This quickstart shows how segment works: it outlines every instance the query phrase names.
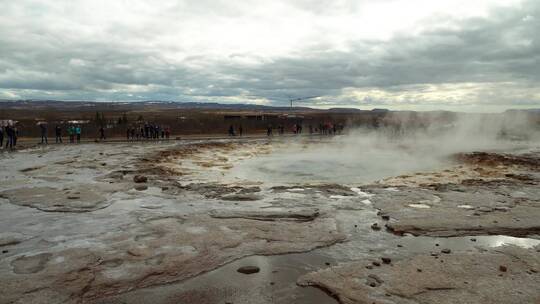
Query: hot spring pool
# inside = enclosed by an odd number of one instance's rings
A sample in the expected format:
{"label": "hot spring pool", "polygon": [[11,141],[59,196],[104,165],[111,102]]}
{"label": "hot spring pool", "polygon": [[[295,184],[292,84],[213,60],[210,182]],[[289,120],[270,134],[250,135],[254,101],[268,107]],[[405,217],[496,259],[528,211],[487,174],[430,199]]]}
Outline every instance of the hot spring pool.
{"label": "hot spring pool", "polygon": [[332,140],[324,142],[314,141],[306,143],[289,142],[276,144],[271,153],[244,160],[236,164],[229,173],[229,177],[257,182],[276,184],[323,183],[355,184],[371,182],[385,178],[415,172],[437,170],[450,163],[449,158],[438,155],[430,154],[428,150],[398,144],[365,142],[352,142],[341,140]]}

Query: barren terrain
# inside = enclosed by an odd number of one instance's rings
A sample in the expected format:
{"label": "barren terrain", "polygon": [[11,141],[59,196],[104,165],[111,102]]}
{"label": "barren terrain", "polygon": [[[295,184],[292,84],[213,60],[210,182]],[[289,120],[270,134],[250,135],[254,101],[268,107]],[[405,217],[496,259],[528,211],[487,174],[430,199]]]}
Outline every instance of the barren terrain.
{"label": "barren terrain", "polygon": [[[323,163],[328,159],[314,153],[335,146],[335,140],[299,139],[239,139],[126,144],[89,144],[66,146],[35,147],[3,155],[1,159],[0,226],[0,303],[337,303],[535,303],[539,301],[540,241],[540,151],[533,143],[515,150],[456,154],[437,164],[426,161],[418,167],[383,168],[383,179],[375,167],[365,166],[366,172],[357,172],[371,178],[341,182],[338,170],[309,168],[311,154]],[[281,153],[304,155],[308,170],[301,172],[293,168],[298,159],[282,159],[292,179],[270,182],[275,173],[262,170]],[[347,162],[347,156],[343,155],[336,160]]]}

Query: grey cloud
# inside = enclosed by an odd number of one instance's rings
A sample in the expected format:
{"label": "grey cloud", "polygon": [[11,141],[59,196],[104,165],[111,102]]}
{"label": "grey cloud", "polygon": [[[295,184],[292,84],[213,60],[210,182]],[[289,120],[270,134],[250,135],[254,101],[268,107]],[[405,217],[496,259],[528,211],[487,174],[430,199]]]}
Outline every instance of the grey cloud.
{"label": "grey cloud", "polygon": [[[29,21],[26,32],[14,26],[0,26],[0,89],[15,91],[23,98],[38,98],[51,95],[61,99],[112,99],[116,100],[153,99],[188,101],[193,99],[219,101],[219,97],[261,96],[276,104],[285,104],[289,97],[321,95],[338,104],[390,104],[395,101],[369,96],[359,100],[349,96],[341,96],[346,89],[368,90],[377,89],[393,94],[403,93],[405,101],[410,103],[433,102],[416,96],[429,84],[436,85],[467,83],[515,83],[506,85],[503,92],[496,86],[485,86],[499,95],[497,99],[483,89],[476,90],[474,97],[483,102],[495,104],[532,104],[539,102],[540,66],[540,39],[537,31],[540,27],[540,2],[529,0],[517,8],[492,11],[488,19],[453,20],[454,29],[434,28],[417,35],[402,34],[387,41],[348,41],[349,51],[336,51],[323,42],[299,53],[270,59],[251,54],[236,54],[229,56],[191,56],[180,62],[170,62],[158,48],[140,47],[140,43],[131,44],[133,40],[150,38],[143,30],[123,27],[105,29],[112,34],[114,41],[80,40],[72,37],[66,38],[60,33]],[[357,9],[352,1],[341,1],[332,7],[336,10]],[[310,7],[315,14],[321,10],[311,1],[300,1],[298,8]],[[243,59],[252,59],[255,64],[239,63]],[[199,4],[196,9],[204,10],[204,4]],[[443,98],[437,102],[455,102]],[[232,10],[225,14],[235,15]],[[219,4],[212,9],[219,10]],[[529,15],[535,17],[524,20]]]}

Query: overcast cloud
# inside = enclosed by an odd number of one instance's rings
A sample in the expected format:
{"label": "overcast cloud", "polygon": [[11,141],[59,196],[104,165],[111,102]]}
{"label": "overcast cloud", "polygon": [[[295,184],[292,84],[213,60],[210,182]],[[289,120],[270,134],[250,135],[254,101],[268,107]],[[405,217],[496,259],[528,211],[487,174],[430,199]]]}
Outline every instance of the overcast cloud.
{"label": "overcast cloud", "polygon": [[45,99],[113,101],[140,100],[200,101],[286,105],[289,98],[317,95],[321,97],[307,101],[303,105],[321,107],[345,106],[366,109],[377,107],[424,110],[441,109],[468,111],[498,111],[510,108],[540,108],[540,1],[534,0],[381,0],[345,0],[323,1],[314,0],[240,1],[154,1],[146,0],[116,1],[95,0],[17,1],[0,0],[0,99]]}

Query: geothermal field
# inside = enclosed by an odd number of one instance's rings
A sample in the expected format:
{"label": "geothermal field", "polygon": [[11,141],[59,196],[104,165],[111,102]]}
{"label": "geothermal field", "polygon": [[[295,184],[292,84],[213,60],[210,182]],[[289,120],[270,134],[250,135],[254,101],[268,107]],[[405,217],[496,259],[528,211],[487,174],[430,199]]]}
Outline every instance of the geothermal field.
{"label": "geothermal field", "polygon": [[141,142],[89,143],[66,145],[33,146],[0,155],[0,303],[298,303],[540,303],[540,143],[536,130],[522,125],[520,133],[511,135],[497,124],[486,126],[467,121],[439,128],[396,133],[379,129],[352,128],[340,136],[315,135],[263,136]]}

